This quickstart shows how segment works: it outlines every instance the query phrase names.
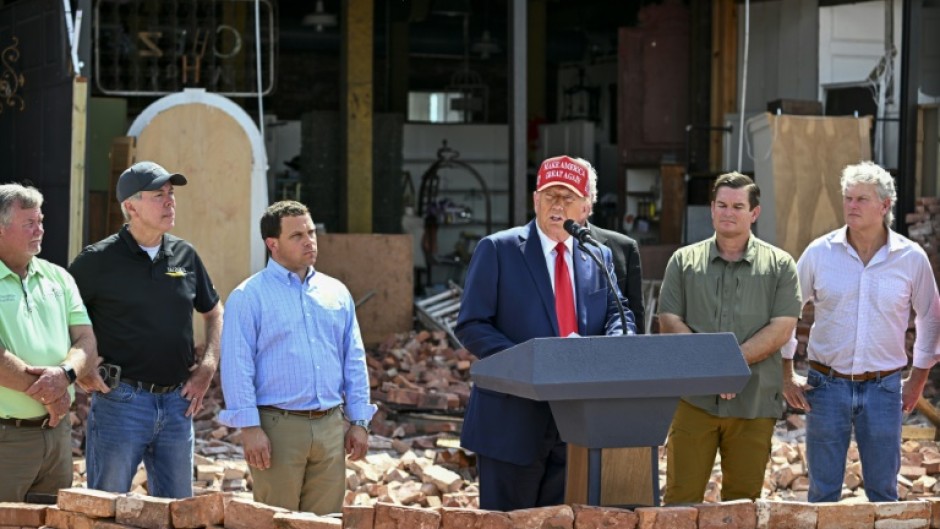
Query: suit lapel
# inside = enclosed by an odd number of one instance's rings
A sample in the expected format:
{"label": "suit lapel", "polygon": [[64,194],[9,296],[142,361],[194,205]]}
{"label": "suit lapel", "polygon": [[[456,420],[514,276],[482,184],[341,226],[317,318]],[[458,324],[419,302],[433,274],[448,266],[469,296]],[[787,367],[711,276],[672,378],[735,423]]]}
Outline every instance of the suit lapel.
{"label": "suit lapel", "polygon": [[520,243],[520,249],[534,281],[544,308],[551,322],[555,337],[559,333],[558,329],[557,316],[555,310],[555,298],[551,284],[546,261],[534,221],[529,222],[528,238],[523,238]]}

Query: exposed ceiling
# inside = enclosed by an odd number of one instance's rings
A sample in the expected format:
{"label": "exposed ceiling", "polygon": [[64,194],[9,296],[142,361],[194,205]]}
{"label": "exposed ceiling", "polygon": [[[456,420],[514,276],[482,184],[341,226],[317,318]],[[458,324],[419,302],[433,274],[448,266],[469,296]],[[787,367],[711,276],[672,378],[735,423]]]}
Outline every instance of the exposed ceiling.
{"label": "exposed ceiling", "polygon": [[[409,49],[412,56],[462,57],[465,51],[464,27],[466,23],[467,35],[466,42],[471,50],[483,40],[484,31],[488,34],[488,43],[497,45],[498,50],[491,49],[490,56],[496,58],[506,55],[508,44],[508,0],[398,0],[376,3],[374,24],[377,53],[384,53],[387,29],[392,22],[409,21]],[[548,61],[553,62],[580,60],[588,54],[607,55],[616,53],[617,28],[636,24],[638,10],[644,5],[661,2],[653,0],[546,0],[546,33]],[[315,11],[315,1],[281,0],[278,5],[280,13],[280,50],[339,51],[342,22],[341,0],[322,0],[324,11],[338,16],[340,25],[318,29],[302,23],[305,16]]]}

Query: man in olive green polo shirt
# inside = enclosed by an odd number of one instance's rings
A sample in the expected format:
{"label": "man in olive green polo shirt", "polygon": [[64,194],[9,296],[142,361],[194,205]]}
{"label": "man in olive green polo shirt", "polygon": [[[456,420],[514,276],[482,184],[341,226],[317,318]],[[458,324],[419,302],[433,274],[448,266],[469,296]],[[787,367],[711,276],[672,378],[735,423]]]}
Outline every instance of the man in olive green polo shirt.
{"label": "man in olive green polo shirt", "polygon": [[63,268],[34,256],[40,252],[43,233],[42,196],[36,189],[15,184],[0,185],[0,477],[0,502],[23,502],[28,493],[54,494],[72,483],[71,435],[70,422],[67,417],[74,391],[71,385],[80,376],[85,387],[108,391],[95,370],[97,361],[96,344],[89,319],[74,281]]}
{"label": "man in olive green polo shirt", "polygon": [[664,504],[701,503],[718,450],[721,455],[723,501],[760,497],[775,422],[783,412],[781,347],[787,342],[795,327],[801,308],[795,262],[786,252],[760,240],[750,232],[760,213],[760,191],[752,179],[739,173],[727,173],[717,179],[712,190],[711,213],[715,235],[710,239],[679,249],[668,262],[661,290],[659,313],[660,328],[663,333],[734,332],[752,374],[741,394],[687,396],[681,400],[667,438],[667,483],[664,498]]}

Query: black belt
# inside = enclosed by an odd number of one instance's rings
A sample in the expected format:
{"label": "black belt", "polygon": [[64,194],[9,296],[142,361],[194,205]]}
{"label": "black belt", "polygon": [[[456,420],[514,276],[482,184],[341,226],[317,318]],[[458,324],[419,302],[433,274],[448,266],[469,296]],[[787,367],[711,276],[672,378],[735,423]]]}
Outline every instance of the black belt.
{"label": "black belt", "polygon": [[0,418],[0,425],[11,426],[18,428],[33,428],[48,429],[52,427],[49,424],[49,417],[47,414],[46,416],[30,419],[4,418]]}
{"label": "black belt", "polygon": [[337,407],[326,410],[287,410],[272,406],[258,405],[259,410],[275,412],[284,415],[288,415],[304,417],[312,420],[319,419],[332,413]]}
{"label": "black belt", "polygon": [[165,394],[174,391],[182,386],[182,382],[174,385],[166,386],[130,379],[121,375],[120,382],[125,383],[135,387],[149,392],[155,394]]}
{"label": "black belt", "polygon": [[819,372],[826,375],[849,380],[862,382],[870,380],[889,376],[900,371],[903,367],[890,370],[880,371],[872,371],[856,374],[847,374],[841,373],[833,369],[829,366],[820,363],[813,360],[809,360],[810,367]]}

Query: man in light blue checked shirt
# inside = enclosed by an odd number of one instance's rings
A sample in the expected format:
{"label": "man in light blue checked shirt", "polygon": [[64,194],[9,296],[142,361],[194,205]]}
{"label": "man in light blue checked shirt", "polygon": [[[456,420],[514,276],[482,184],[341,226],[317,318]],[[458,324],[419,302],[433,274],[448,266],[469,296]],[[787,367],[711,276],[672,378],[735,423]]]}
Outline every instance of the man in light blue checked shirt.
{"label": "man in light blue checked shirt", "polygon": [[[219,419],[229,426],[242,428],[242,445],[252,473],[254,500],[292,510],[326,514],[341,511],[345,489],[345,451],[355,461],[367,453],[369,421],[377,408],[369,401],[370,389],[364,351],[352,297],[343,283],[314,269],[317,253],[315,226],[305,205],[292,201],[281,201],[268,207],[260,222],[261,234],[270,255],[267,268],[244,281],[229,295],[222,335],[221,375],[226,407]],[[346,431],[339,407],[351,424]]]}

